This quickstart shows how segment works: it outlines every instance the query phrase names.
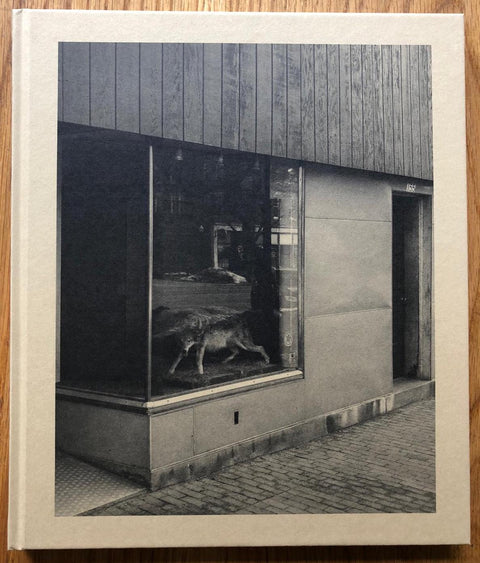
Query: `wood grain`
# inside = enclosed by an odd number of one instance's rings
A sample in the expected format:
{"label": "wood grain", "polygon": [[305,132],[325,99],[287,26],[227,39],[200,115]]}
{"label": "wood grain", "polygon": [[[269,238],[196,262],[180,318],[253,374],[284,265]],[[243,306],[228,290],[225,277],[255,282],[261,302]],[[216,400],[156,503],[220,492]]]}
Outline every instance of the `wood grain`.
{"label": "wood grain", "polygon": [[315,92],[314,55],[314,45],[302,45],[301,48],[301,117],[302,122],[301,126],[302,134],[302,158],[305,160],[315,160],[315,110],[314,106]]}
{"label": "wood grain", "polygon": [[223,44],[222,48],[223,52],[222,66],[223,70],[222,75],[222,142],[220,146],[231,149],[238,149],[239,145],[239,123],[240,119],[239,110],[239,44]]}
{"label": "wood grain", "polygon": [[272,88],[273,92],[272,97],[272,155],[285,157],[287,153],[287,80],[286,55],[286,45],[272,45]]}
{"label": "wood grain", "polygon": [[91,66],[90,95],[90,121],[92,126],[108,128],[115,128],[115,45],[104,43],[93,43],[90,47]]}
{"label": "wood grain", "polygon": [[140,50],[138,44],[118,43],[116,46],[116,125],[117,129],[131,132],[138,133],[140,129],[139,119],[140,111],[132,115],[124,109],[132,106],[139,107],[139,86]]}
{"label": "wood grain", "polygon": [[327,105],[327,123],[328,145],[328,162],[332,164],[340,165],[340,105],[339,101],[340,97],[339,84],[340,80],[339,57],[339,45],[327,45],[326,51],[327,67],[327,90],[328,94]]}
{"label": "wood grain", "polygon": [[183,139],[184,133],[184,125],[183,118],[184,114],[183,95],[183,45],[179,44],[166,44],[163,45],[163,78],[162,82],[163,90],[163,133],[167,138],[179,140]]}
{"label": "wood grain", "polygon": [[385,149],[384,126],[384,99],[383,78],[382,55],[382,47],[378,45],[372,46],[373,56],[373,78],[375,97],[373,126],[374,128],[374,161],[375,169],[380,171],[385,170]]}
{"label": "wood grain", "polygon": [[221,45],[217,44],[208,44],[204,46],[204,67],[205,71],[204,90],[204,113],[203,117],[204,121],[204,143],[208,145],[221,146],[221,128],[222,84],[221,66],[217,64],[221,54]]}
{"label": "wood grain", "polygon": [[244,44],[240,46],[240,64],[239,107],[240,119],[239,124],[240,128],[239,149],[248,151],[255,152],[255,133],[256,107],[255,103],[256,89],[256,45],[250,44]]}
{"label": "wood grain", "polygon": [[272,45],[257,45],[257,85],[256,89],[257,93],[257,114],[256,137],[256,150],[260,153],[270,153],[272,146],[272,90],[271,86],[272,78]]}
{"label": "wood grain", "polygon": [[83,44],[77,47],[73,44],[68,43],[63,46],[63,98],[68,101],[63,106],[63,112],[64,118],[71,122],[87,125],[90,125],[90,110],[89,79],[90,57],[90,49],[88,44]]}
{"label": "wood grain", "polygon": [[300,45],[287,45],[287,153],[289,157],[296,159],[301,159],[302,136],[301,125],[301,91],[300,60]]}
{"label": "wood grain", "polygon": [[[273,0],[95,0],[3,0],[0,16],[2,36],[0,50],[2,63],[0,78],[0,162],[2,171],[0,189],[0,254],[2,262],[1,275],[0,342],[1,396],[0,425],[2,436],[0,442],[1,476],[0,483],[1,507],[0,528],[0,549],[2,560],[12,563],[41,562],[55,563],[68,561],[72,563],[131,562],[149,563],[167,561],[172,563],[282,561],[288,562],[337,561],[398,561],[475,562],[480,560],[480,416],[479,412],[480,400],[480,268],[480,185],[478,167],[480,139],[480,115],[478,108],[480,97],[480,20],[477,0],[389,0],[285,0],[278,2]],[[440,546],[301,548],[252,548],[107,550],[6,552],[7,480],[8,445],[8,383],[10,226],[11,88],[11,8],[171,10],[278,11],[323,11],[340,12],[351,11],[374,12],[465,13],[466,47],[468,207],[470,316],[471,467],[472,489],[472,546]]]}
{"label": "wood grain", "polygon": [[350,50],[351,54],[351,88],[352,122],[351,126],[352,132],[352,166],[355,168],[363,168],[364,163],[363,146],[364,141],[363,126],[363,102],[362,79],[362,60],[361,53],[362,47],[359,45],[352,45]]}
{"label": "wood grain", "polygon": [[203,46],[199,44],[187,44],[184,49],[184,139],[191,142],[202,143],[203,137]]}
{"label": "wood grain", "polygon": [[385,168],[388,170],[394,169],[394,146],[393,103],[392,94],[393,96],[392,67],[392,46],[382,46],[382,52],[383,92],[384,126],[385,156]]}
{"label": "wood grain", "polygon": [[327,121],[328,110],[327,103],[328,105],[327,88],[328,84],[327,61],[327,49],[326,45],[315,45],[314,50],[314,73],[316,77],[315,88],[315,97],[314,101],[315,107],[315,156],[317,160],[324,162],[328,162],[329,154],[328,120]]}
{"label": "wood grain", "polygon": [[162,80],[163,78],[162,65],[163,58],[162,53],[163,46],[160,44],[144,44],[140,46],[140,132],[146,135],[151,135],[162,136],[163,111],[162,100]]}
{"label": "wood grain", "polygon": [[[390,64],[391,56],[387,45],[328,45],[328,68],[324,64],[321,46],[286,44],[270,46],[274,59],[265,59],[269,46],[223,43],[214,54],[210,46],[194,43],[157,45],[92,43],[61,46],[60,116],[72,123],[89,123],[93,126],[133,132],[153,130],[157,135],[201,144],[205,136],[220,139],[216,146],[255,153],[256,122],[260,120],[266,129],[263,138],[270,133],[273,141],[260,152],[295,159],[310,154],[310,160],[362,169],[366,161],[368,170],[391,173],[396,169],[391,155],[393,150],[391,116],[396,115],[397,169],[403,169],[406,175],[422,176],[420,149],[420,104],[424,107],[424,130],[430,130],[431,116],[428,95],[429,51],[422,61],[423,76],[420,91],[418,46],[396,46],[396,67],[402,74],[395,76],[395,96],[391,96],[392,84],[391,75],[384,76],[384,66]],[[210,92],[212,84],[216,84],[220,74],[221,112],[220,121],[209,119],[215,100],[215,88]],[[325,126],[332,142],[328,153],[320,152],[316,159],[315,144],[325,145],[323,130]],[[425,171],[431,171],[430,153],[427,149]],[[318,51],[319,64],[314,66],[314,46]],[[311,58],[301,54],[310,46]],[[314,99],[319,100],[320,110],[315,112]],[[273,95],[273,104],[264,107]],[[364,72],[367,91],[363,92]],[[391,105],[385,111],[384,99]],[[208,120],[204,123],[206,104]],[[221,129],[215,135],[213,127]],[[364,159],[364,145],[368,150]]]}

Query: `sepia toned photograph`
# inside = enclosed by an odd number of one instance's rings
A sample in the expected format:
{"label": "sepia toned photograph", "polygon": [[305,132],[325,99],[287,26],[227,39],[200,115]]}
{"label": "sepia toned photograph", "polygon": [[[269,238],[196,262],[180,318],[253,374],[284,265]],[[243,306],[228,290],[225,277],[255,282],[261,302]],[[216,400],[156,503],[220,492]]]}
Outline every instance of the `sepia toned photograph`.
{"label": "sepia toned photograph", "polygon": [[431,48],[427,45],[252,44],[218,43],[66,43],[58,47],[57,340],[55,516],[382,513],[435,513],[435,415],[432,324],[432,203],[433,191],[431,73]]}

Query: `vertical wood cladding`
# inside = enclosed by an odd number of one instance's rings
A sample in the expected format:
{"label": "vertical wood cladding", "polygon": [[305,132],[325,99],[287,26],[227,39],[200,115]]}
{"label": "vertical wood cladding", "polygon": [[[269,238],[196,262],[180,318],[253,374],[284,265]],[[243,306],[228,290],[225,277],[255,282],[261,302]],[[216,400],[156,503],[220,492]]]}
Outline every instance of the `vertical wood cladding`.
{"label": "vertical wood cladding", "polygon": [[133,132],[220,147],[382,172],[432,179],[431,51],[429,46],[217,44],[153,44],[63,43],[59,50],[59,119],[68,122]]}

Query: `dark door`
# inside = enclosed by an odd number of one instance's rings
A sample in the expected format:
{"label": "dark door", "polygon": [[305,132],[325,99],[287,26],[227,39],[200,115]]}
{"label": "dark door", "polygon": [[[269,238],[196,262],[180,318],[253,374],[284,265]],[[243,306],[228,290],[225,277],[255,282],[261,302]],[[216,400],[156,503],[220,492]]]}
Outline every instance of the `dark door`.
{"label": "dark door", "polygon": [[392,297],[393,319],[393,377],[416,377],[418,372],[419,344],[419,199],[411,196],[393,195],[392,232]]}

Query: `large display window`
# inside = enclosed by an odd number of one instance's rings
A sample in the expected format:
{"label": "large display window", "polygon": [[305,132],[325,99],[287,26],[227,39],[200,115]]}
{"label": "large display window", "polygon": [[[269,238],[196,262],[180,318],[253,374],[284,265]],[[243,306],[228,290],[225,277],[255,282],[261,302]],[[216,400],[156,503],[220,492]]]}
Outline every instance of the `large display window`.
{"label": "large display window", "polygon": [[240,381],[290,372],[301,368],[300,324],[301,314],[301,195],[298,163],[259,155],[113,133],[82,127],[63,127],[59,133],[59,176],[60,282],[60,335],[59,344],[60,387],[148,401]]}

